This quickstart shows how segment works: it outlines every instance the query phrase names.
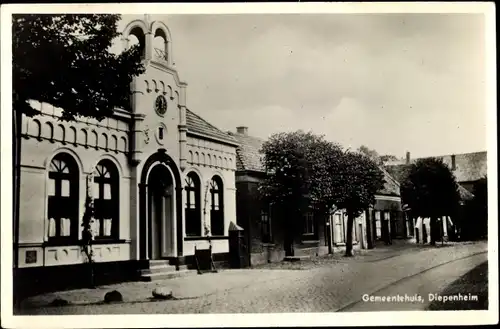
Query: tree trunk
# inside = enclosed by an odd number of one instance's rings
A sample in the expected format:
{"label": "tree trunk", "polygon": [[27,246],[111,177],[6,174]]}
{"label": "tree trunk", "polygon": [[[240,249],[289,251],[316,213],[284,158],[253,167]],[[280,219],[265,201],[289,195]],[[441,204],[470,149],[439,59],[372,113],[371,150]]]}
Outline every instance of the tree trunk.
{"label": "tree trunk", "polygon": [[367,245],[367,249],[372,249],[374,248],[373,237],[373,232],[372,221],[373,211],[372,209],[365,211],[366,227]]}
{"label": "tree trunk", "polygon": [[352,213],[348,211],[347,229],[346,236],[346,249],[345,256],[347,257],[351,257],[353,256],[353,252],[352,250],[353,246],[352,235],[353,229],[354,217]]}
{"label": "tree trunk", "polygon": [[434,246],[435,244],[436,246],[437,237],[437,233],[438,229],[437,224],[437,218],[433,216],[430,219],[430,237],[431,239],[430,244]]}
{"label": "tree trunk", "polygon": [[285,223],[284,230],[284,240],[285,256],[294,256],[294,248],[293,244],[294,244],[295,221],[295,215],[291,210],[290,212],[290,207],[286,207],[285,211],[285,215],[284,222]]}

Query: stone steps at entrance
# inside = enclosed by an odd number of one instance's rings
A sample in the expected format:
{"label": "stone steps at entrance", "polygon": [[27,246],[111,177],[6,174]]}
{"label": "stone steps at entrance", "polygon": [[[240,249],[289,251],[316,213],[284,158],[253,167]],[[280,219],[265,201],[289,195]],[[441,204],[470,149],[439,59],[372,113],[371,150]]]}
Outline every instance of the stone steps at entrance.
{"label": "stone steps at entrance", "polygon": [[197,274],[197,270],[189,270],[186,265],[182,265],[177,267],[175,265],[171,265],[169,260],[164,259],[160,260],[149,260],[149,268],[143,269],[140,270],[140,281],[152,281],[168,279],[184,276],[188,275]]}

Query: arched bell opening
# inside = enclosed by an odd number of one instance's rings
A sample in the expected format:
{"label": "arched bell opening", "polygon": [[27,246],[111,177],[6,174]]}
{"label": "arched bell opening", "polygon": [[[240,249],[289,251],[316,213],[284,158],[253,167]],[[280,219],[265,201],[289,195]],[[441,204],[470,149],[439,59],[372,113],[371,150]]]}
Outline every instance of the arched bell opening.
{"label": "arched bell opening", "polygon": [[146,40],[144,32],[142,28],[138,26],[131,29],[128,38],[128,46],[127,44],[128,49],[132,48],[133,46],[138,45],[141,53],[141,58],[144,59],[146,54],[145,50],[146,48]]}
{"label": "arched bell opening", "polygon": [[154,36],[153,45],[153,51],[155,59],[158,59],[167,62],[169,61],[168,44],[168,39],[165,33],[162,29],[158,28],[155,32]]}

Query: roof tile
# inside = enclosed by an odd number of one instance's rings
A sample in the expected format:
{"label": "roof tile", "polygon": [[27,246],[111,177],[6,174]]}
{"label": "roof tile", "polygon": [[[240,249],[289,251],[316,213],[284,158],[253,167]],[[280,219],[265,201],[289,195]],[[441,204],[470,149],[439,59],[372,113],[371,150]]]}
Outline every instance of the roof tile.
{"label": "roof tile", "polygon": [[228,132],[232,137],[236,139],[240,146],[237,149],[237,170],[245,171],[246,170],[251,171],[255,171],[264,172],[264,167],[262,161],[262,154],[260,150],[264,142],[265,141],[259,138],[238,133]]}
{"label": "roof tile", "polygon": [[236,143],[236,141],[233,137],[217,128],[209,123],[198,115],[191,111],[187,109],[186,112],[186,124],[189,131],[193,132],[198,133],[219,139],[227,142]]}

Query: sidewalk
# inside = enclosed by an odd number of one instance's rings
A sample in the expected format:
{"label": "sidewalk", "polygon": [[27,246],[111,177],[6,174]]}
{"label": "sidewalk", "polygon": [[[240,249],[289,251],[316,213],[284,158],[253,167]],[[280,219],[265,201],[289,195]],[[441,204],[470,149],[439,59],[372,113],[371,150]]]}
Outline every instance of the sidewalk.
{"label": "sidewalk", "polygon": [[228,269],[221,270],[217,273],[208,273],[200,275],[194,275],[171,279],[149,282],[128,282],[110,285],[100,286],[94,289],[79,289],[57,292],[43,294],[27,298],[21,302],[21,309],[48,307],[51,302],[57,298],[63,299],[67,301],[72,305],[82,305],[93,304],[102,302],[106,293],[110,291],[117,290],[122,294],[124,302],[138,302],[151,299],[152,295],[152,291],[156,288],[165,288],[172,291],[172,295],[177,299],[192,299],[214,294],[233,289],[246,287],[252,284],[256,284],[260,282],[267,282],[275,280],[285,279],[289,276],[293,276],[294,271],[286,271],[258,269]]}
{"label": "sidewalk", "polygon": [[[335,310],[359,298],[360,294],[378,289],[407,276],[437,265],[472,254],[485,251],[487,247],[484,242],[470,245],[456,245],[444,248],[400,243],[360,252],[356,257],[344,258],[341,253],[329,256],[303,261],[304,268],[286,269],[265,269],[222,270],[218,273],[210,273],[154,282],[133,282],[104,286],[94,289],[82,289],[39,295],[24,300],[21,304],[21,314],[51,313],[56,314],[65,313],[70,314],[92,312],[104,314],[108,312],[117,313],[135,311],[141,307],[145,313],[165,312],[164,308],[168,306],[168,313],[230,312],[311,311],[330,311]],[[175,301],[144,303],[152,300],[152,290],[159,287],[172,291]],[[125,303],[106,305],[101,304],[106,293],[117,289],[122,295]],[[56,298],[66,299],[71,306],[56,308],[47,306]],[[265,303],[271,303],[266,310]]]}
{"label": "sidewalk", "polygon": [[302,260],[298,262],[279,262],[263,264],[253,266],[254,269],[304,270],[324,266],[331,263],[347,263],[354,262],[358,263],[365,262],[377,262],[386,259],[396,257],[405,253],[417,252],[423,250],[447,247],[451,247],[458,243],[446,243],[433,246],[421,244],[417,244],[408,240],[393,240],[393,245],[385,245],[383,242],[377,241],[373,249],[361,249],[356,245],[353,249],[354,257],[345,257],[345,247],[335,247],[333,254]]}

